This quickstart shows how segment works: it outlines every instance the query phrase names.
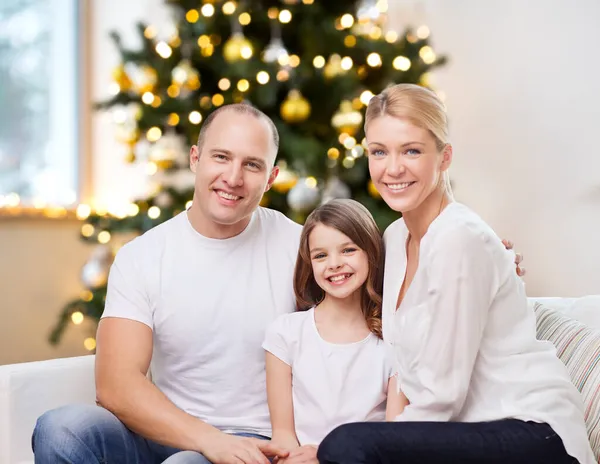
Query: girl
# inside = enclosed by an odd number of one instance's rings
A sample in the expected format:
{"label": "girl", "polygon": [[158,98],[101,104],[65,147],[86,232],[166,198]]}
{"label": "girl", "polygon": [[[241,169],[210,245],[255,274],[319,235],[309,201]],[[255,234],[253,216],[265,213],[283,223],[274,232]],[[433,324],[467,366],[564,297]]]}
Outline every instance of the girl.
{"label": "girl", "polygon": [[[302,232],[294,279],[294,288],[299,312],[281,316],[273,322],[267,332],[263,346],[266,352],[267,392],[272,425],[272,441],[292,451],[284,463],[314,462],[317,446],[326,435],[338,425],[358,421],[384,421],[386,417],[386,395],[388,391],[396,392],[395,380],[390,380],[391,370],[382,339],[381,318],[381,296],[383,277],[383,240],[371,215],[365,207],[353,200],[333,200],[314,210],[307,219]],[[392,395],[387,403],[389,410],[399,412],[404,405],[403,395]]]}
{"label": "girl", "polygon": [[385,340],[393,346],[395,367],[399,386],[410,402],[391,423],[345,425],[333,431],[319,446],[319,461],[330,463],[515,463],[542,462],[546,464],[595,463],[587,437],[580,397],[550,342],[536,341],[535,315],[528,307],[523,285],[514,271],[512,258],[488,225],[468,207],[454,201],[446,174],[454,156],[447,134],[447,117],[442,103],[433,92],[419,86],[403,84],[391,87],[370,100],[365,120],[371,179],[387,204],[403,216],[385,231],[386,263],[383,302],[383,325]]}

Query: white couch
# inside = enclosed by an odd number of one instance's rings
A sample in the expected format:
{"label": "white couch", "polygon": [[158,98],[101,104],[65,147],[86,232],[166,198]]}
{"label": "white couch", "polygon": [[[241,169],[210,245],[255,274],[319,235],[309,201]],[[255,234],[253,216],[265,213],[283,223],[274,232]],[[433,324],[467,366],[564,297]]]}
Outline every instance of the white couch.
{"label": "white couch", "polygon": [[[0,464],[21,464],[34,462],[31,448],[31,435],[37,418],[47,410],[71,403],[95,404],[94,365],[94,356],[89,356],[0,366]],[[537,301],[543,302],[546,306],[559,310],[569,316],[593,328],[600,330],[600,295],[581,298],[531,298],[530,303]]]}

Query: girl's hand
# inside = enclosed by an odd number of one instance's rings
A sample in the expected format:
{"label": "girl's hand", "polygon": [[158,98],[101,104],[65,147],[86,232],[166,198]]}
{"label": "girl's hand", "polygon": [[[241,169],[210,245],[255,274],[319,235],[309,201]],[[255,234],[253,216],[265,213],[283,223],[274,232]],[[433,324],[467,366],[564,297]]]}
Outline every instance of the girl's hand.
{"label": "girl's hand", "polygon": [[[525,268],[524,268],[519,265],[523,262],[523,257],[521,253],[516,253],[515,256],[516,271],[518,276],[524,276],[526,272]],[[502,240],[502,242],[506,248],[506,249],[511,250],[513,249],[513,244],[511,241],[504,239],[506,240]]]}
{"label": "girl's hand", "polygon": [[303,445],[291,451],[288,457],[284,459],[277,461],[281,464],[318,464],[317,456],[317,452],[318,448],[316,445]]}

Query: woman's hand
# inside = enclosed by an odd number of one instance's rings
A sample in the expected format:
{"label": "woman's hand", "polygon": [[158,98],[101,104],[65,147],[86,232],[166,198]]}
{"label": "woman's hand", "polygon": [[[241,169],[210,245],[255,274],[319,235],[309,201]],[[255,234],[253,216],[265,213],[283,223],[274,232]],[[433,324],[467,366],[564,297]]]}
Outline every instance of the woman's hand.
{"label": "woman's hand", "polygon": [[[521,277],[525,275],[527,273],[526,272],[525,268],[521,267],[520,264],[521,264],[523,260],[523,256],[519,253],[515,253],[515,259],[516,269],[517,275]],[[502,242],[508,251],[513,249],[513,244],[511,241],[504,239],[506,240],[502,240]]]}
{"label": "woman's hand", "polygon": [[290,452],[288,457],[275,461],[279,464],[318,464],[317,456],[317,452],[318,448],[316,445],[304,445],[294,449]]}

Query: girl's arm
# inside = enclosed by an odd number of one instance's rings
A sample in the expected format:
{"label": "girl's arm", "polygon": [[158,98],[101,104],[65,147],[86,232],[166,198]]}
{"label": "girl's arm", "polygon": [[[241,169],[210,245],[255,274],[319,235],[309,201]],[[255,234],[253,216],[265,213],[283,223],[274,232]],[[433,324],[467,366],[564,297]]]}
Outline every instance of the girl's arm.
{"label": "girl's arm", "polygon": [[299,443],[296,436],[294,422],[292,391],[292,371],[290,366],[275,356],[267,350],[266,356],[267,396],[272,428],[272,441],[278,445],[290,450],[298,447]]}
{"label": "girl's arm", "polygon": [[408,399],[406,397],[398,388],[396,374],[395,376],[390,377],[388,385],[388,391],[386,411],[386,421],[394,421],[396,417],[400,414],[409,403]]}

